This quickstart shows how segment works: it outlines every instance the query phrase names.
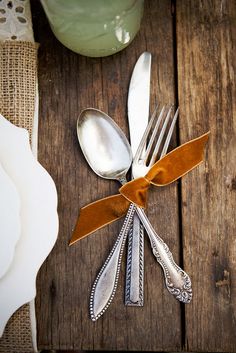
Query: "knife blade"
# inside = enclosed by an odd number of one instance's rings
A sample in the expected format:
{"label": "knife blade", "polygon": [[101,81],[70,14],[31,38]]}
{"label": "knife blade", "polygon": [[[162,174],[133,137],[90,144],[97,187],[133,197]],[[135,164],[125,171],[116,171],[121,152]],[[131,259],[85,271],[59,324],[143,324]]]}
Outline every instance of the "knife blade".
{"label": "knife blade", "polygon": [[148,52],[143,52],[137,61],[133,70],[129,88],[128,99],[128,117],[129,129],[131,148],[133,156],[134,156],[137,150],[139,144],[148,122],[149,112],[150,83],[151,65],[151,54]]}
{"label": "knife blade", "polygon": [[[129,88],[128,99],[128,117],[131,149],[134,157],[141,139],[148,123],[149,111],[150,89],[151,61],[151,55],[148,51],[141,54],[135,66],[132,75]],[[128,246],[126,272],[125,297],[125,304],[129,306],[143,306],[144,288],[143,283],[144,261],[144,241],[143,237],[144,231],[136,212],[129,232],[128,241]]]}

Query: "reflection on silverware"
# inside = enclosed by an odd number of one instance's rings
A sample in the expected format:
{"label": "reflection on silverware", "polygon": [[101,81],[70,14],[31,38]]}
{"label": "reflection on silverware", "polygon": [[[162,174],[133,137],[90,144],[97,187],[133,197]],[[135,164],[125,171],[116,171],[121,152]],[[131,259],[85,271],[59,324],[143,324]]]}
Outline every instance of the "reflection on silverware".
{"label": "reflection on silverware", "polygon": [[[154,253],[163,269],[168,290],[179,300],[185,302],[190,301],[192,295],[191,288],[191,282],[187,274],[176,265],[168,248],[159,236],[155,233],[143,211],[131,203],[124,225],[113,248],[104,265],[98,275],[95,281],[92,289],[90,305],[90,313],[93,321],[97,320],[105,311],[110,304],[114,296],[116,289],[120,268],[121,259],[127,235],[134,212],[136,210],[147,231],[150,238]],[[131,154],[130,147],[126,138],[118,126],[103,112],[93,109],[83,110],[78,120],[77,131],[80,144],[85,157],[95,173],[105,178],[119,180],[123,185],[126,181],[126,174],[131,163]],[[172,107],[166,113],[164,106],[160,114],[149,142],[144,158],[140,159],[144,145],[145,144],[157,112],[157,108],[144,134],[134,160],[140,164],[140,174],[144,175],[154,162],[161,145],[167,125],[171,115]],[[178,114],[177,110],[162,149],[161,158],[166,152]],[[152,151],[158,127],[163,118],[164,121],[163,126],[153,153]],[[146,164],[150,156],[150,161],[148,167]]]}

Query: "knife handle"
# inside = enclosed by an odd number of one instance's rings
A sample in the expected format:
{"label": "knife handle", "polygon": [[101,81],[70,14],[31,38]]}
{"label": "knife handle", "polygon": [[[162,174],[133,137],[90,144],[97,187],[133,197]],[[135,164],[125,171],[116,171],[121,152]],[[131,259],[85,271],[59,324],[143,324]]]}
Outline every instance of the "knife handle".
{"label": "knife handle", "polygon": [[143,277],[144,279],[144,229],[142,225],[136,212],[134,212],[133,222],[129,230],[128,241],[127,261],[126,268],[125,296],[125,305],[130,306],[143,306],[144,290]]}

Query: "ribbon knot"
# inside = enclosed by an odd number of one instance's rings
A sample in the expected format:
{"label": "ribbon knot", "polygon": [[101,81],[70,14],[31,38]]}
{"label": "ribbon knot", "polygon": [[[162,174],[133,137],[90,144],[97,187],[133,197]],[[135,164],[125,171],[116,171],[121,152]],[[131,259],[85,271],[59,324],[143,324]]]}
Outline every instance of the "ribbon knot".
{"label": "ribbon knot", "polygon": [[151,184],[149,180],[145,177],[140,177],[129,182],[122,186],[119,190],[120,194],[124,196],[130,203],[133,203],[140,207],[145,208],[147,203],[147,192]]}
{"label": "ribbon knot", "polygon": [[156,162],[144,177],[138,178],[131,181],[122,186],[119,190],[119,194],[110,196],[92,203],[82,208],[74,231],[70,243],[70,245],[74,243],[78,240],[88,235],[110,223],[124,216],[128,209],[130,204],[133,203],[140,207],[146,207],[148,191],[151,185],[158,186],[164,186],[169,184],[180,178],[197,166],[203,161],[203,154],[205,145],[208,139],[209,132],[178,147],[169,153],[160,160]]}

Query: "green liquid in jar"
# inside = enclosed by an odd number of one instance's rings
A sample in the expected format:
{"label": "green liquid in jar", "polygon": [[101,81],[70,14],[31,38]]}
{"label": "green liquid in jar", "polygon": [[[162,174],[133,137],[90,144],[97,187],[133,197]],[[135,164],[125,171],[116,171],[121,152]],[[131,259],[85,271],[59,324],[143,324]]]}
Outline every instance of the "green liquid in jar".
{"label": "green liquid in jar", "polygon": [[94,57],[99,57],[111,55],[123,49],[132,41],[139,29],[143,11],[143,0],[52,0],[40,0],[47,15],[52,30],[59,41],[74,52],[87,56]]}

